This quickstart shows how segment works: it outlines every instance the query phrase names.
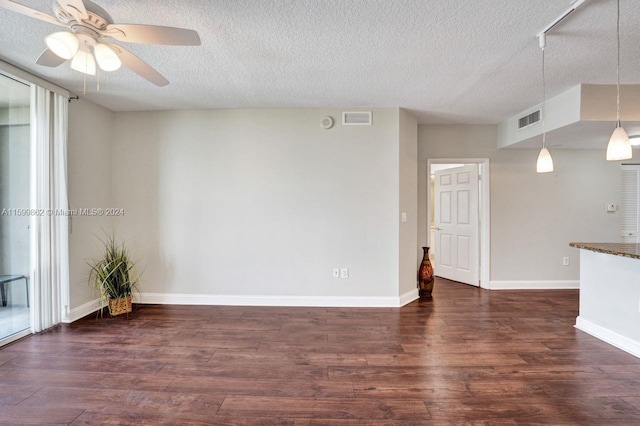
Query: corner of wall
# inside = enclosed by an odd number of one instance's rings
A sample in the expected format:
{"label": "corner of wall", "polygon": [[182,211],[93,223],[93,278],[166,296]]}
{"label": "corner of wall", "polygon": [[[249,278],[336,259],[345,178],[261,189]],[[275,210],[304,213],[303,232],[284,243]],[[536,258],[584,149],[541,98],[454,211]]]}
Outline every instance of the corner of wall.
{"label": "corner of wall", "polygon": [[[112,140],[114,112],[82,98],[78,100],[73,100],[69,106],[69,115],[67,149],[67,165],[69,204],[69,209],[87,209],[100,208],[104,209],[113,207],[112,168]],[[103,216],[83,216],[77,215],[70,217],[69,254],[69,288],[70,300],[69,313],[84,312],[87,304],[92,304],[94,299],[93,289],[88,283],[88,270],[86,264],[86,259],[100,255],[101,247],[95,236],[110,228],[111,218]]]}
{"label": "corner of wall", "polygon": [[417,118],[404,109],[399,109],[399,116],[399,202],[399,286],[398,291],[401,296],[416,289],[416,273],[419,261],[418,226],[418,128]]}

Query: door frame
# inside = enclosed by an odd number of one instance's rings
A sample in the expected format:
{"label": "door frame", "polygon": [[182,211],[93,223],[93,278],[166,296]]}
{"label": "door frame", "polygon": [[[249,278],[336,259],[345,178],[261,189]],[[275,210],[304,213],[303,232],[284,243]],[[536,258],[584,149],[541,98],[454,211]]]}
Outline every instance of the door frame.
{"label": "door frame", "polygon": [[[29,326],[25,329],[7,336],[0,336],[0,348],[22,338],[32,334],[32,330],[34,306],[33,301],[28,299],[34,294],[33,279],[32,254],[34,249],[33,240],[35,235],[33,223],[35,216],[31,215],[28,226],[28,236],[29,244],[26,263],[29,268],[29,272],[25,272],[26,279],[28,277],[26,294],[27,300],[27,306],[29,309]],[[20,70],[0,61],[0,78],[7,78],[21,84],[25,85],[30,92],[30,101],[28,106],[30,111],[30,120],[32,120],[34,108],[33,101],[33,84],[20,76],[20,72],[17,73],[13,71]],[[33,158],[35,147],[32,124],[30,122],[28,135],[29,145],[29,154],[28,158],[29,164],[29,175],[27,189],[29,191],[28,198],[29,202],[28,206],[32,208],[31,202],[33,189],[33,175],[34,171]]]}
{"label": "door frame", "polygon": [[479,205],[479,213],[478,217],[479,223],[480,257],[479,272],[480,282],[479,288],[490,289],[490,181],[490,160],[487,158],[435,158],[427,160],[427,245],[431,245],[430,225],[432,220],[431,215],[430,201],[431,197],[430,172],[432,164],[477,164],[479,168],[480,182]]}

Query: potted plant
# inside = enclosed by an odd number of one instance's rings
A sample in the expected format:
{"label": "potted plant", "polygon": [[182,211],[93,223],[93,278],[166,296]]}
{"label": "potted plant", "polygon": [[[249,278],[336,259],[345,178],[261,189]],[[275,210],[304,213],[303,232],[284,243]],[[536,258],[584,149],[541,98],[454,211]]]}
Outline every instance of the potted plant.
{"label": "potted plant", "polygon": [[104,251],[102,259],[89,261],[90,271],[89,280],[100,293],[101,308],[107,303],[111,315],[115,316],[132,312],[132,298],[139,282],[139,275],[137,271],[135,262],[131,260],[130,254],[124,243],[117,244],[113,235],[107,235],[103,241]]}

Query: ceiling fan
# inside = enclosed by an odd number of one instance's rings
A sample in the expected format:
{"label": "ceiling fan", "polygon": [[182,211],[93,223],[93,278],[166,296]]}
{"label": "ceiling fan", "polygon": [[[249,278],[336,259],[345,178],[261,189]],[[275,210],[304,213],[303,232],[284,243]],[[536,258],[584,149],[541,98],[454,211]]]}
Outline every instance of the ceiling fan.
{"label": "ceiling fan", "polygon": [[67,30],[50,34],[45,39],[47,47],[37,60],[37,64],[50,67],[56,67],[71,59],[71,68],[88,75],[95,75],[98,66],[102,71],[115,71],[123,65],[157,86],[165,86],[170,82],[152,67],[136,56],[122,47],[105,41],[110,38],[123,42],[150,44],[196,46],[201,44],[198,33],[192,30],[170,27],[134,24],[114,24],[109,14],[98,5],[89,0],[56,0],[53,4],[54,17],[10,0],[0,0],[0,7],[56,25],[67,28]]}

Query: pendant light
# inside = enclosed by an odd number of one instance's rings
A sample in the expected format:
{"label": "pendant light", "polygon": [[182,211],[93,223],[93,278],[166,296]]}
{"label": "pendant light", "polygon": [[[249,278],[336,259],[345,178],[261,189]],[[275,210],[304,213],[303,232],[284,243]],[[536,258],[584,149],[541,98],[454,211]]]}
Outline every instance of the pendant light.
{"label": "pendant light", "polygon": [[543,130],[542,137],[542,148],[538,156],[536,169],[537,173],[553,172],[553,160],[546,146],[546,129],[545,125],[546,107],[546,92],[545,69],[545,58],[546,36],[543,32],[539,36],[539,42],[542,53],[542,85],[543,99],[541,111],[542,117],[542,126]]}
{"label": "pendant light", "polygon": [[617,89],[617,121],[616,127],[608,143],[606,155],[606,160],[613,161],[631,159],[633,155],[630,140],[625,130],[621,127],[620,116],[620,80],[619,76],[620,70],[620,19],[619,0],[617,0],[617,28],[616,32],[617,40],[617,81],[616,85]]}

